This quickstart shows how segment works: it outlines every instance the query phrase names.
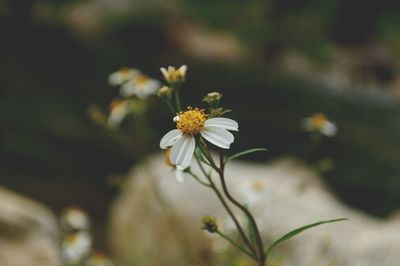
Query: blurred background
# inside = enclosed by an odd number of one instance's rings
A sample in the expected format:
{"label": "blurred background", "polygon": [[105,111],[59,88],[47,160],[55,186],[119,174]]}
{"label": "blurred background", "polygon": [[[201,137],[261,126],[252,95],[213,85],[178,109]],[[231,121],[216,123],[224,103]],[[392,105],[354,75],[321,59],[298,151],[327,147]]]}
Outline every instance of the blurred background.
{"label": "blurred background", "polygon": [[[286,155],[302,158],[310,137],[300,129],[300,119],[321,111],[338,126],[338,134],[333,138],[323,139],[314,155],[315,159],[329,157],[331,169],[322,176],[335,194],[348,205],[379,217],[388,217],[400,207],[400,78],[399,72],[400,46],[400,2],[393,0],[372,1],[352,0],[163,0],[97,0],[87,1],[35,0],[0,0],[0,185],[44,203],[56,213],[71,205],[85,209],[92,218],[97,244],[105,249],[105,223],[109,206],[118,191],[116,183],[134,164],[147,155],[158,152],[159,139],[171,126],[169,111],[155,98],[148,115],[152,132],[150,145],[142,147],[140,133],[134,132],[130,121],[125,121],[117,132],[95,124],[88,115],[88,107],[94,104],[106,113],[110,102],[119,92],[107,83],[108,75],[123,66],[135,67],[152,77],[161,80],[160,66],[188,64],[187,81],[182,95],[185,102],[194,105],[208,92],[217,90],[224,94],[223,105],[234,110],[231,116],[240,123],[241,133],[232,148],[232,152],[252,147],[268,147],[268,154],[249,156],[249,160],[266,161]],[[312,158],[309,163],[319,163]]]}

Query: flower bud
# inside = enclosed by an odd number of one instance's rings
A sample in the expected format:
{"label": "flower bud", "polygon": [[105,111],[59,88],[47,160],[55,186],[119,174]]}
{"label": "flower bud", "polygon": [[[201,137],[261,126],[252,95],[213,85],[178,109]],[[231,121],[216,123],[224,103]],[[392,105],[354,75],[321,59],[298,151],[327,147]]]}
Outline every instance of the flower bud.
{"label": "flower bud", "polygon": [[210,105],[210,106],[214,107],[218,106],[221,99],[223,95],[221,93],[217,92],[209,92],[203,99],[203,101]]}
{"label": "flower bud", "polygon": [[170,99],[173,91],[170,87],[166,86],[161,87],[158,91],[156,95],[163,99],[167,99],[166,100]]}
{"label": "flower bud", "polygon": [[186,65],[182,65],[180,68],[176,69],[174,68],[176,67],[168,66],[168,68],[163,68],[165,67],[160,68],[161,71],[166,81],[170,84],[180,83],[184,81],[186,76],[187,67]]}
{"label": "flower bud", "polygon": [[202,223],[203,221],[202,229],[208,231],[210,233],[214,233],[218,231],[218,227],[217,222],[215,217],[211,216],[205,216],[204,218],[203,216]]}

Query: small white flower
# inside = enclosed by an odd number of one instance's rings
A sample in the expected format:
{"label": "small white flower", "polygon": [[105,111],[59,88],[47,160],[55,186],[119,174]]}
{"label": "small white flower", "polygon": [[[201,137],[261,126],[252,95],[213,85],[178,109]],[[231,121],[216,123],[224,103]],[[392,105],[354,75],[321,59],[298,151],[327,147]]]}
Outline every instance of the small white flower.
{"label": "small white flower", "polygon": [[80,231],[82,232],[72,233],[66,235],[62,243],[62,254],[64,261],[67,265],[72,264],[80,263],[88,256],[92,246],[92,241],[91,237],[89,233],[84,231]]}
{"label": "small white flower", "polygon": [[114,265],[112,261],[108,258],[102,254],[97,252],[93,254],[92,254],[88,260],[87,262],[87,266],[112,266]]}
{"label": "small white flower", "polygon": [[120,89],[120,92],[123,97],[128,97],[134,95],[135,95],[140,99],[144,99],[151,95],[153,95],[157,93],[160,88],[161,85],[159,81],[150,78],[145,75],[142,74],[124,84]]}
{"label": "small white flower", "polygon": [[122,85],[131,80],[137,78],[140,74],[141,73],[137,70],[133,68],[132,68],[124,67],[126,68],[121,68],[121,69],[111,74],[108,79],[109,84],[113,86],[117,86]]}
{"label": "small white flower", "polygon": [[266,188],[265,181],[261,179],[255,179],[253,180],[248,180],[241,184],[239,188],[244,197],[245,204],[250,207],[251,207],[259,203],[263,197],[263,194],[265,194]]}
{"label": "small white flower", "polygon": [[64,229],[69,231],[72,230],[88,230],[90,227],[90,221],[88,215],[82,210],[78,208],[67,208],[62,212],[60,220],[61,225]]}
{"label": "small white flower", "polygon": [[165,67],[160,68],[161,71],[165,79],[168,83],[172,83],[184,81],[186,75],[187,67],[186,65],[182,65],[180,68],[176,69],[174,68],[176,67],[168,66],[168,68],[163,68]]}
{"label": "small white flower", "polygon": [[110,127],[114,128],[119,126],[124,118],[128,115],[131,110],[130,109],[129,103],[127,100],[117,99],[113,101],[112,101],[110,105],[110,113],[107,122]]}
{"label": "small white flower", "polygon": [[200,134],[204,139],[221,148],[225,149],[229,149],[234,140],[234,135],[227,130],[238,131],[238,123],[231,119],[219,117],[215,118],[207,119],[206,115],[203,110],[188,108],[188,110],[178,114],[178,119],[174,119],[177,128],[168,132],[160,141],[160,147],[163,149],[171,148],[170,160],[173,165],[179,166],[184,169],[189,166],[194,153],[196,144],[194,135]]}
{"label": "small white flower", "polygon": [[333,137],[337,132],[337,127],[333,122],[329,121],[325,115],[321,113],[317,113],[315,114],[314,114],[310,117],[304,118],[301,123],[303,130],[311,132],[318,132],[324,135],[329,137]]}

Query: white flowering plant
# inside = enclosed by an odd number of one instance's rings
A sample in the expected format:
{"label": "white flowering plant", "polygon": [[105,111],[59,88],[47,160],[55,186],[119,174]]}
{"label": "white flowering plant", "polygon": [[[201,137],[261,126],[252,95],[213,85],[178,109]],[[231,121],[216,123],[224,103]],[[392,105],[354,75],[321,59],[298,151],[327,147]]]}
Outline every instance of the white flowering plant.
{"label": "white flowering plant", "polygon": [[[221,105],[222,94],[218,92],[210,92],[201,101],[207,106],[203,108],[197,107],[190,107],[183,108],[180,95],[186,78],[187,67],[184,65],[178,68],[170,67],[160,69],[166,83],[163,87],[157,80],[141,77],[140,71],[131,69],[123,69],[112,74],[109,78],[110,85],[120,85],[120,92],[125,101],[132,100],[132,95],[136,99],[142,100],[154,93],[165,102],[171,114],[171,122],[175,123],[175,128],[166,133],[161,139],[159,144],[160,148],[165,150],[167,164],[175,170],[177,180],[183,182],[185,176],[189,176],[214,192],[234,223],[239,238],[235,240],[220,230],[217,220],[212,216],[203,217],[202,229],[220,236],[253,260],[259,266],[266,266],[269,253],[274,247],[300,233],[305,230],[321,224],[341,221],[346,219],[337,219],[318,222],[295,229],[273,242],[266,248],[254,216],[247,207],[232,196],[226,182],[225,170],[227,165],[230,161],[251,153],[266,151],[266,148],[256,148],[243,151],[230,156],[226,154],[235,138],[234,133],[240,131],[238,122],[225,116],[232,110],[227,109]],[[118,102],[119,108],[112,110],[107,121],[113,121],[119,124],[130,109],[128,104],[122,105]],[[242,225],[232,207],[239,209],[246,218],[247,223]],[[199,167],[199,174],[191,167],[194,160]],[[219,156],[212,155],[211,148],[216,149]],[[145,84],[137,85],[145,80]],[[157,90],[153,89],[158,86]]]}

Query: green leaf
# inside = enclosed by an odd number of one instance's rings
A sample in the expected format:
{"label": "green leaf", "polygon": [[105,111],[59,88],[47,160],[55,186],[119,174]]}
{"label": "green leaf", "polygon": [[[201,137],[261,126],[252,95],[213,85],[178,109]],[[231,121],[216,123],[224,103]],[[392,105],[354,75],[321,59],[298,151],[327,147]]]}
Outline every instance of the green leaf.
{"label": "green leaf", "polygon": [[304,231],[313,227],[318,226],[322,224],[330,223],[348,220],[347,218],[339,218],[341,219],[336,219],[332,220],[322,221],[311,224],[301,227],[289,232],[277,240],[268,248],[267,253],[267,254],[277,245],[287,240],[288,240]]}
{"label": "green leaf", "polygon": [[247,230],[250,242],[252,243],[250,244],[256,245],[256,234],[252,225],[249,220],[247,223]]}
{"label": "green leaf", "polygon": [[252,149],[246,150],[235,154],[231,156],[226,159],[226,162],[237,158],[245,155],[257,152],[264,151],[268,151],[268,149],[264,148],[254,148]]}

